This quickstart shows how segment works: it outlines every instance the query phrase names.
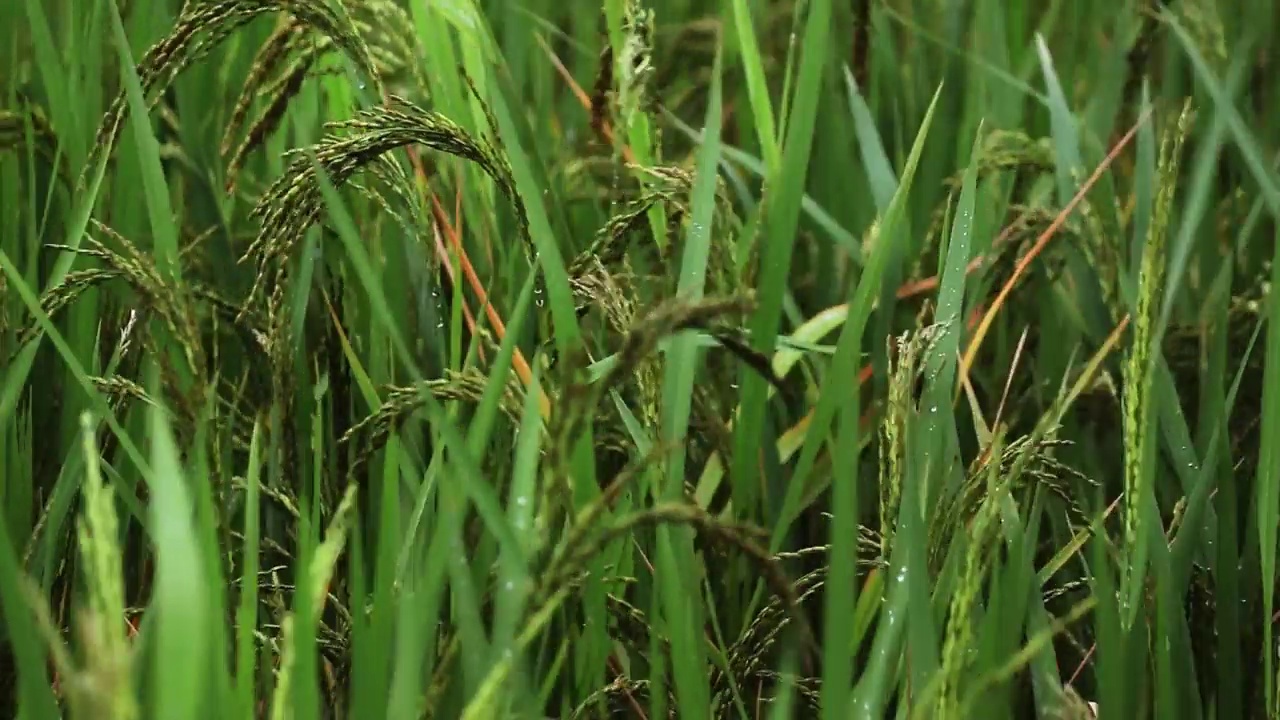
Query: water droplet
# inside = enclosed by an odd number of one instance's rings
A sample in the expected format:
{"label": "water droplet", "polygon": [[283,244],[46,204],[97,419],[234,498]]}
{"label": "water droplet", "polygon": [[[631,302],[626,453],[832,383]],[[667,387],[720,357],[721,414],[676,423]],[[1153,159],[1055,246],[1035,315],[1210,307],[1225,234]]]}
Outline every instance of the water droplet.
{"label": "water droplet", "polygon": [[513,581],[509,580],[504,584],[504,589],[508,592],[513,592],[515,588]]}
{"label": "water droplet", "polygon": [[524,507],[529,504],[529,500],[527,496],[517,496],[515,503],[519,506]]}

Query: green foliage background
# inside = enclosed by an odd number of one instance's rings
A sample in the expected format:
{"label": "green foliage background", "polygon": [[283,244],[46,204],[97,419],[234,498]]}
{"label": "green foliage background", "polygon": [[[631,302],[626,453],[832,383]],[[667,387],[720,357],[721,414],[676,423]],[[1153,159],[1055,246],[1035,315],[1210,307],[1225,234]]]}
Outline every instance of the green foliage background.
{"label": "green foliage background", "polygon": [[1280,495],[1280,345],[1274,257],[1280,236],[1278,9],[1271,0],[783,0],[402,0],[10,0],[0,6],[0,705],[18,718],[906,718],[1280,718],[1275,601]]}

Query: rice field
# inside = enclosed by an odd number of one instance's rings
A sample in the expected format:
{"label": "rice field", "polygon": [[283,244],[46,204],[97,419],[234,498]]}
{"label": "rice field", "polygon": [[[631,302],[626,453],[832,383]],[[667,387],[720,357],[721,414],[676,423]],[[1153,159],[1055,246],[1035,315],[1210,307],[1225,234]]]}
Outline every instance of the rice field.
{"label": "rice field", "polygon": [[1277,558],[1280,500],[1280,297],[1280,64],[1280,9],[1270,0],[776,0],[8,0],[0,15],[0,716],[32,720],[689,718],[695,720],[838,718],[1280,718]]}

